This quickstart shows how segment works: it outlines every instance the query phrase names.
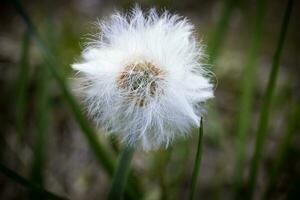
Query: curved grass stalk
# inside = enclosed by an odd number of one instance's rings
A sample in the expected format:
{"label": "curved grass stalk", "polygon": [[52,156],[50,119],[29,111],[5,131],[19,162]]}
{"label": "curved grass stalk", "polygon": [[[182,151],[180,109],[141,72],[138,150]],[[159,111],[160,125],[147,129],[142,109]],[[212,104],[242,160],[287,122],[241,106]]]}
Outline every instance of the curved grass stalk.
{"label": "curved grass stalk", "polygon": [[[34,120],[35,120],[36,128],[33,139],[33,160],[31,166],[31,180],[35,183],[39,184],[40,186],[44,186],[44,170],[46,162],[47,157],[48,137],[48,129],[51,125],[49,124],[51,120],[49,118],[51,113],[49,108],[50,104],[49,99],[50,97],[48,84],[51,82],[50,76],[45,63],[37,67],[37,80],[38,84],[37,89],[37,93],[35,96],[35,103],[36,101]],[[53,36],[51,31],[53,27],[49,23],[47,26],[47,31],[46,38],[50,41],[53,37]],[[33,190],[32,194],[31,199],[42,199],[38,193],[36,194]],[[48,47],[53,49],[53,45]],[[47,19],[50,21],[50,18]]]}
{"label": "curved grass stalk", "polygon": [[200,170],[201,161],[202,157],[203,139],[203,121],[202,116],[200,122],[199,135],[197,149],[197,151],[195,159],[194,167],[192,176],[191,189],[189,195],[189,199],[192,200],[194,199],[197,185],[199,172]]}
{"label": "curved grass stalk", "polygon": [[13,0],[16,9],[28,27],[28,29],[35,40],[38,46],[41,51],[47,65],[46,65],[62,91],[63,96],[70,108],[81,129],[87,140],[89,145],[94,152],[98,160],[109,174],[113,174],[114,163],[110,155],[99,142],[97,136],[95,132],[80,110],[80,107],[71,94],[65,81],[63,75],[62,77],[54,66],[62,66],[55,58],[51,52],[47,47],[44,42],[41,38],[32,22],[19,1],[17,0]]}
{"label": "curved grass stalk", "polygon": [[239,0],[227,0],[224,5],[220,19],[216,27],[216,28],[209,39],[208,46],[209,63],[212,64],[214,64],[219,54],[221,47],[220,49],[221,46],[227,31],[229,22],[233,11],[235,6]]}
{"label": "curved grass stalk", "polygon": [[300,104],[298,104],[291,115],[288,120],[287,130],[280,142],[276,154],[275,153],[276,156],[273,163],[270,174],[270,177],[268,181],[267,189],[265,194],[264,199],[270,199],[272,191],[272,188],[273,190],[275,185],[279,174],[279,171],[285,160],[287,156],[288,150],[295,136],[296,133],[297,135],[297,130],[300,126]]}
{"label": "curved grass stalk", "polygon": [[118,161],[117,167],[112,180],[112,184],[108,195],[108,200],[118,200],[122,199],[124,190],[127,180],[130,170],[130,164],[133,157],[134,152],[134,148],[133,147],[125,146],[120,155]]}
{"label": "curved grass stalk", "polygon": [[20,66],[16,87],[16,112],[17,110],[16,117],[16,122],[19,139],[22,140],[25,130],[25,123],[26,107],[27,101],[26,103],[27,97],[27,93],[29,74],[29,65],[28,61],[30,45],[30,35],[28,31],[26,30],[22,44],[21,57]]}
{"label": "curved grass stalk", "polygon": [[21,176],[12,170],[6,167],[0,163],[0,172],[4,173],[3,174],[11,179],[17,183],[18,183],[27,188],[40,193],[42,196],[43,194],[44,199],[64,200],[66,200],[68,198],[62,197],[46,190],[37,184],[32,182]]}
{"label": "curved grass stalk", "polygon": [[255,185],[257,179],[258,169],[262,156],[267,135],[268,130],[269,113],[272,100],[275,87],[279,69],[279,63],[282,52],[285,39],[292,10],[293,6],[293,0],[288,0],[287,6],[285,11],[278,42],[274,57],[273,58],[272,67],[265,95],[264,95],[262,103],[261,112],[255,146],[254,155],[251,164],[250,168],[250,172],[247,190],[247,194],[246,199],[252,199]]}
{"label": "curved grass stalk", "polygon": [[[44,168],[46,159],[47,143],[49,122],[48,93],[47,85],[49,78],[48,74],[46,69],[41,66],[39,75],[39,87],[37,96],[36,117],[35,115],[36,125],[36,129],[34,138],[33,155],[33,160],[31,170],[31,179],[33,182],[43,186],[44,180]],[[40,194],[33,191],[31,199],[41,199]]]}
{"label": "curved grass stalk", "polygon": [[255,82],[255,76],[256,68],[259,52],[261,45],[262,36],[263,32],[263,24],[266,11],[266,0],[260,0],[257,4],[257,12],[255,21],[254,34],[252,40],[251,45],[248,56],[245,63],[242,79],[241,98],[240,107],[240,111],[238,119],[237,132],[237,142],[236,146],[237,150],[237,157],[235,165],[234,189],[236,198],[238,198],[242,180],[241,182],[244,167],[243,164],[245,160],[245,155],[247,140],[247,135],[249,128],[249,122],[251,118],[251,109],[253,101]]}
{"label": "curved grass stalk", "polygon": [[[87,141],[90,148],[93,152],[98,162],[111,177],[114,171],[115,166],[115,162],[113,159],[113,155],[102,146],[98,139],[98,137],[94,130],[88,121],[85,117],[80,109],[80,107],[70,92],[68,87],[64,79],[55,67],[63,65],[57,61],[51,51],[47,47],[42,39],[38,33],[37,30],[22,5],[18,0],[13,0],[12,2],[16,10],[23,20],[27,26],[30,33],[32,35],[41,51],[51,75],[53,76],[61,90],[64,98],[73,114],[81,129]],[[136,196],[141,195],[141,190],[137,178],[131,175],[130,180],[136,180],[134,181],[129,181],[130,184],[126,187],[126,192],[129,193],[131,198],[135,198]],[[133,193],[128,191],[135,191]],[[135,196],[131,195],[134,194]]]}

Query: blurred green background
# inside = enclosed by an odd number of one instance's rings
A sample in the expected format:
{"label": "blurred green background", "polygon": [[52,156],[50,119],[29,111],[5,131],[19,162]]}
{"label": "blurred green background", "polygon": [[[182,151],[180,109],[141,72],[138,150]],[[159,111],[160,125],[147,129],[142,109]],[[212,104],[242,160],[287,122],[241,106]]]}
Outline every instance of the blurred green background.
{"label": "blurred green background", "polygon": [[[42,45],[36,39],[11,1],[2,1],[0,11],[0,126],[1,133],[0,146],[0,162],[29,181],[59,195],[74,199],[104,199],[110,186],[112,169],[108,163],[106,167],[100,163],[106,158],[101,158],[93,137],[89,135],[89,128],[82,128],[87,120],[80,120],[83,115],[76,114],[81,107],[74,108],[68,94],[62,89],[64,85],[71,85],[74,74],[69,65],[80,57],[80,53],[90,34],[97,31],[93,24],[96,20],[108,16],[116,9],[125,11],[136,2],[125,0],[84,0],[22,1],[22,3],[44,44]],[[138,2],[144,9],[155,7],[185,16],[195,25],[198,37],[206,47],[206,53],[208,57],[205,61],[208,67],[216,76],[215,98],[208,103],[204,123],[203,155],[196,195],[196,199],[243,199],[241,195],[248,189],[249,174],[260,118],[265,93],[279,36],[287,1],[237,0],[216,1],[194,0],[144,0]],[[300,1],[295,1],[279,65],[279,72],[274,94],[270,105],[269,118],[255,185],[253,199],[300,199],[300,137],[299,133],[300,97],[300,33]],[[133,176],[138,179],[143,195],[137,199],[187,199],[197,144],[197,130],[193,130],[190,138],[178,139],[167,149],[148,152],[139,151],[135,153],[132,168]],[[25,188],[0,172],[0,199],[45,199],[29,184]],[[110,153],[109,159],[116,159],[120,146],[116,138],[106,138],[99,132],[99,140],[103,148]],[[56,72],[60,78],[55,77]]]}

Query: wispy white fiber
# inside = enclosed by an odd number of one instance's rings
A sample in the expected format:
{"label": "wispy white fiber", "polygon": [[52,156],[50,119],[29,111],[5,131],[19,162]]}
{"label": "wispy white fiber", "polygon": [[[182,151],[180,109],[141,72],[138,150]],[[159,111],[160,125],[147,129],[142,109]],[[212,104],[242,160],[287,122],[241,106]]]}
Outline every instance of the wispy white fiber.
{"label": "wispy white fiber", "polygon": [[194,35],[194,26],[185,18],[165,12],[160,16],[154,8],[144,14],[140,8],[136,7],[126,14],[116,12],[107,20],[98,22],[100,32],[92,42],[87,45],[82,54],[82,60],[72,65],[73,69],[77,71],[79,76],[78,80],[80,84],[75,89],[82,98],[89,115],[94,119],[98,126],[104,129],[109,134],[116,134],[127,144],[141,147],[146,150],[154,149],[163,145],[167,146],[178,136],[186,136],[192,127],[198,127],[202,112],[201,103],[213,97],[213,89],[201,61],[203,54],[202,48]]}

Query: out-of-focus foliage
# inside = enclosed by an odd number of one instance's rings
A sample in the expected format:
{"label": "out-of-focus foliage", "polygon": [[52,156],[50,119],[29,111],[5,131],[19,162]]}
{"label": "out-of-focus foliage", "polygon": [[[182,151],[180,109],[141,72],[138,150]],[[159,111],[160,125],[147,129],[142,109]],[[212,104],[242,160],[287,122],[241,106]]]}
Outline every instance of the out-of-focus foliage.
{"label": "out-of-focus foliage", "polygon": [[[28,37],[27,27],[10,2],[5,0],[0,7],[0,118],[1,137],[0,142],[0,162],[28,180],[29,186],[37,184],[48,191],[73,199],[104,199],[109,191],[111,178],[98,164],[90,147],[81,131],[77,121],[64,98],[64,94],[55,79],[47,69],[47,64],[41,50],[32,36]],[[261,27],[261,38],[253,56],[248,56],[253,44],[259,1],[228,0],[224,1],[168,0],[147,0],[139,2],[144,9],[154,7],[165,8],[173,12],[186,16],[196,25],[198,37],[207,48],[207,64],[216,76],[215,99],[209,103],[204,121],[203,150],[199,181],[196,192],[196,199],[233,199],[236,195],[235,185],[236,161],[241,149],[237,147],[238,131],[238,119],[241,112],[241,95],[243,91],[242,83],[247,74],[243,74],[247,57],[254,61],[255,69],[254,76],[250,79],[253,83],[253,97],[247,119],[249,127],[245,134],[245,158],[242,163],[240,180],[238,183],[239,193],[246,191],[250,165],[256,138],[262,102],[265,93],[287,1],[266,1],[265,12]],[[254,199],[264,198],[277,199],[299,199],[300,175],[300,147],[299,126],[300,82],[298,77],[300,72],[300,56],[299,14],[300,2],[295,0],[294,6],[279,66],[278,78],[270,109],[267,133],[254,191]],[[126,10],[135,3],[127,0],[116,1],[92,0],[82,1],[78,0],[68,1],[27,1],[22,2],[37,30],[44,40],[47,47],[61,66],[53,66],[71,86],[73,74],[69,65],[79,58],[81,49],[92,33],[97,31],[94,23],[98,18],[107,17],[115,8]],[[128,180],[135,183],[137,178],[144,191],[144,199],[187,199],[189,194],[193,167],[197,144],[198,130],[193,130],[190,138],[176,140],[169,148],[150,152],[135,152],[132,167],[132,177]],[[33,189],[24,188],[0,173],[0,199],[39,199],[39,192]],[[112,154],[114,160],[120,147],[118,140],[105,138],[99,129],[99,140],[105,149]]]}

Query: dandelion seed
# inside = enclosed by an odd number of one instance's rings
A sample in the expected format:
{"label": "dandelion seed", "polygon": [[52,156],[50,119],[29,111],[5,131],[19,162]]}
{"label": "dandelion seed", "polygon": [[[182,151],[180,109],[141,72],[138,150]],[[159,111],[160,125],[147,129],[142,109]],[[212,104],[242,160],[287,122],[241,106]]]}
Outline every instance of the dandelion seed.
{"label": "dandelion seed", "polygon": [[88,44],[82,55],[82,62],[72,64],[73,69],[79,72],[79,86],[77,90],[83,99],[89,114],[101,128],[105,129],[108,134],[118,134],[127,145],[141,146],[146,150],[154,149],[163,145],[167,146],[178,136],[186,136],[192,126],[199,126],[201,111],[201,103],[213,97],[212,85],[207,77],[203,64],[199,62],[203,56],[202,48],[194,36],[194,26],[185,18],[176,15],[172,15],[165,11],[162,15],[158,15],[155,9],[151,9],[148,13],[143,13],[140,8],[136,7],[128,14],[114,13],[109,20],[99,23],[100,34],[92,42]]}

